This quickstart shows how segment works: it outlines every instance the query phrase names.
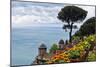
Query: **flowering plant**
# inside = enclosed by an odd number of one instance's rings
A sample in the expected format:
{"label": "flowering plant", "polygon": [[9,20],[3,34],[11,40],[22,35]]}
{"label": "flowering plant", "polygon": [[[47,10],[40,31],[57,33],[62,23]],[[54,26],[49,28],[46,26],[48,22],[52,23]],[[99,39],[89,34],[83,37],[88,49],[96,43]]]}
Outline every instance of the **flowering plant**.
{"label": "flowering plant", "polygon": [[[67,47],[67,51],[65,48],[65,51],[59,54],[52,56],[50,60],[46,62],[49,64],[56,63],[64,63],[73,62],[71,60],[81,61],[81,59],[85,56],[86,50],[89,50],[91,46],[91,45],[95,45],[95,35],[91,35],[89,36],[83,40],[82,40],[77,44],[73,46],[73,47],[68,49]],[[89,56],[88,54],[87,59],[89,61],[92,61],[96,59],[96,57],[95,59],[96,55],[95,50],[91,50],[95,52],[89,52]],[[92,41],[93,44],[91,44]],[[78,59],[80,60],[77,60]]]}

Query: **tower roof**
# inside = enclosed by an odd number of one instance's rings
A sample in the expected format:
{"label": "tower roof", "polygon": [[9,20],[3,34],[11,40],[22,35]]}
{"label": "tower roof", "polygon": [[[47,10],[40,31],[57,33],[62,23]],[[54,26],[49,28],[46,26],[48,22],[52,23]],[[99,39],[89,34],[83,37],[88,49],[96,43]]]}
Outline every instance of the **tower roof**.
{"label": "tower roof", "polygon": [[62,38],[59,42],[59,44],[64,44],[64,40],[63,42]]}
{"label": "tower roof", "polygon": [[47,48],[45,45],[45,44],[42,43],[39,48]]}

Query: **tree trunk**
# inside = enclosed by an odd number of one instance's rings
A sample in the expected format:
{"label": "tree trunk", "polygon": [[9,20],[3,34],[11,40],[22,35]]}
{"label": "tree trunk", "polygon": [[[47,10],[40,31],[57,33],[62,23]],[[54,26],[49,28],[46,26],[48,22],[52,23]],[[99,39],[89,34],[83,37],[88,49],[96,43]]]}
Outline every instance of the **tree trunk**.
{"label": "tree trunk", "polygon": [[72,32],[73,22],[70,27],[69,37],[69,41],[71,44],[72,40]]}

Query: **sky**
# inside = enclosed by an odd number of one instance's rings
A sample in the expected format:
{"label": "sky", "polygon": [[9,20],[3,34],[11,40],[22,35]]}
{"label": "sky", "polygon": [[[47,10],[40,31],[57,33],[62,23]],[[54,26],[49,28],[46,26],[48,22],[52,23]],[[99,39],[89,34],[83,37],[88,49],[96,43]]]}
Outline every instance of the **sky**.
{"label": "sky", "polygon": [[[12,26],[15,27],[19,27],[34,26],[54,26],[54,27],[58,26],[62,26],[62,22],[58,19],[57,20],[57,16],[59,12],[61,9],[62,8],[65,6],[70,6],[67,4],[62,4],[48,3],[44,3],[30,2],[24,2],[16,1],[12,1]],[[80,5],[82,6],[76,5],[74,5],[80,7],[87,11],[88,11],[88,13],[86,19],[84,21],[87,19],[95,16],[95,7],[93,6],[84,6]],[[81,25],[79,24],[78,24],[79,26]]]}

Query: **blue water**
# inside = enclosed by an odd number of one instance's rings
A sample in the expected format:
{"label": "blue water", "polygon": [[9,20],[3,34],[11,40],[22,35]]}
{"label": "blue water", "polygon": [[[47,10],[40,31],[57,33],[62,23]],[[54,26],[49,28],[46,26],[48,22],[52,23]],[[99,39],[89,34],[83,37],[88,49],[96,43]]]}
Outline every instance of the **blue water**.
{"label": "blue water", "polygon": [[46,44],[48,50],[49,50],[53,43],[58,43],[60,39],[64,39],[64,40],[68,39],[68,32],[66,32],[60,27],[28,27],[24,28],[13,28],[12,31],[12,65],[28,65],[32,63],[32,62],[38,54],[38,48],[41,43],[45,43],[45,46]]}

